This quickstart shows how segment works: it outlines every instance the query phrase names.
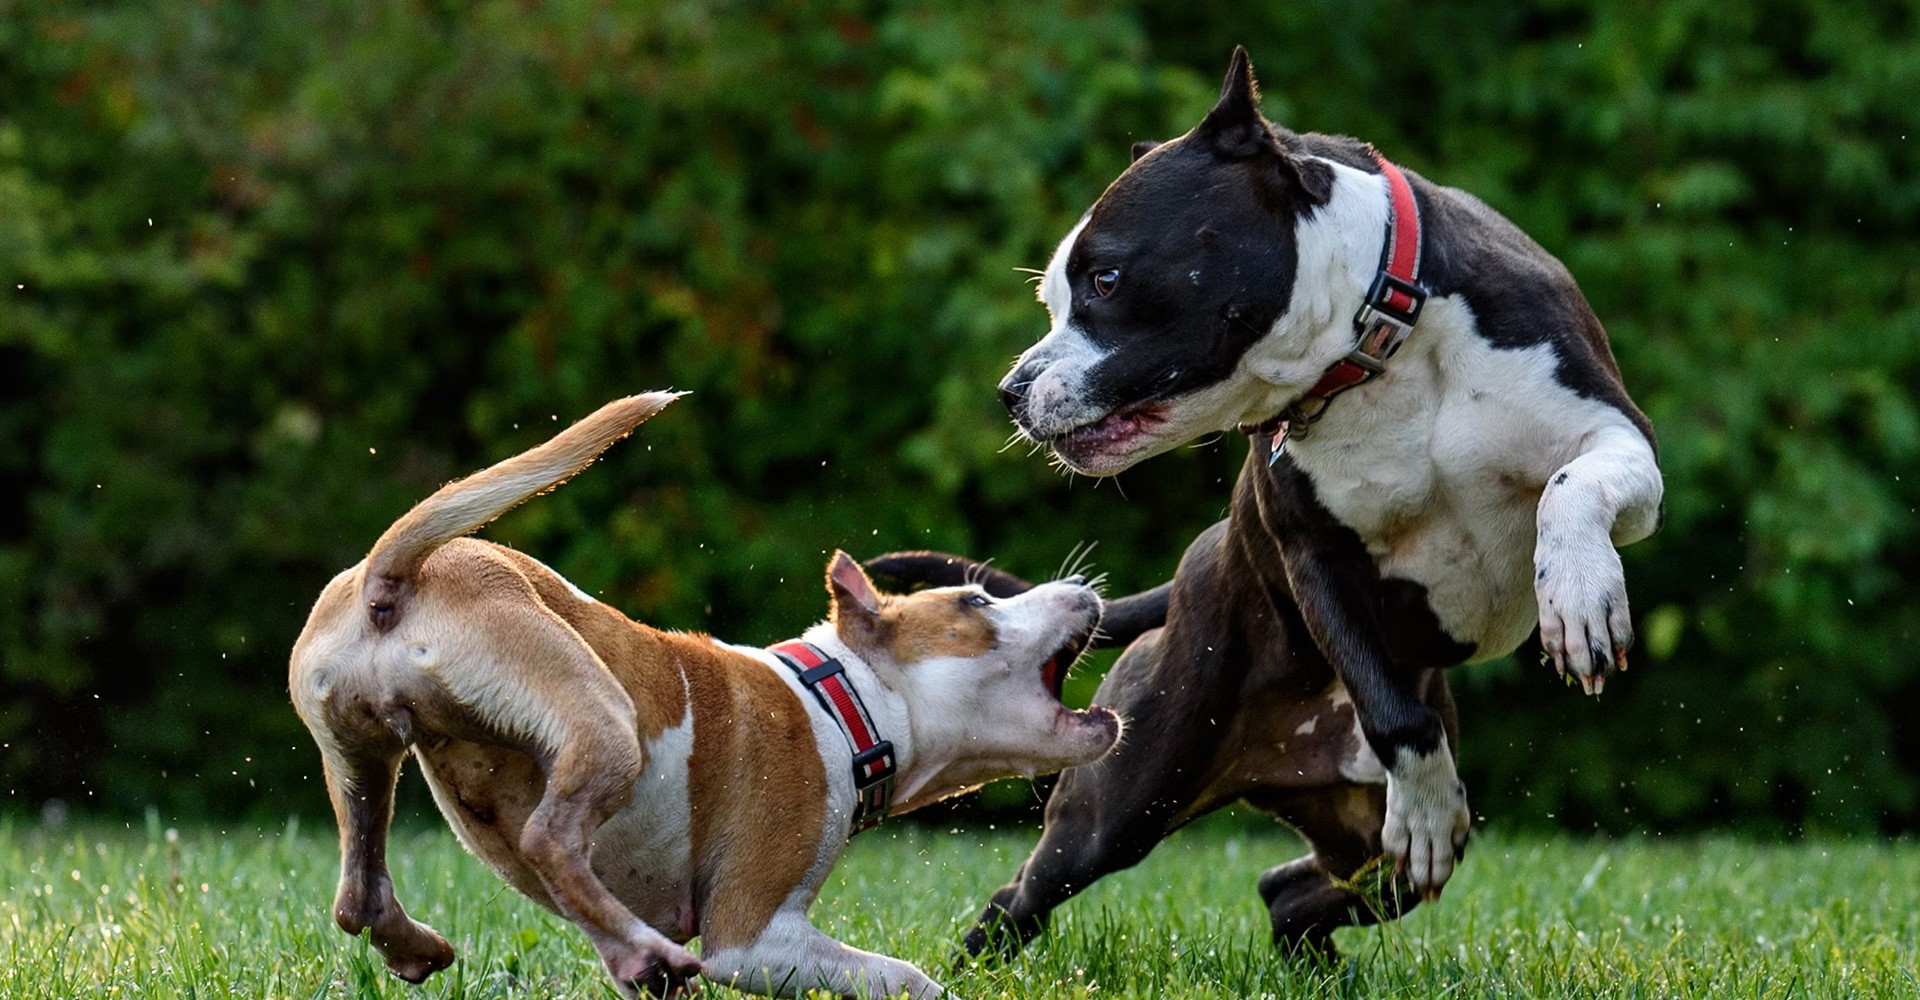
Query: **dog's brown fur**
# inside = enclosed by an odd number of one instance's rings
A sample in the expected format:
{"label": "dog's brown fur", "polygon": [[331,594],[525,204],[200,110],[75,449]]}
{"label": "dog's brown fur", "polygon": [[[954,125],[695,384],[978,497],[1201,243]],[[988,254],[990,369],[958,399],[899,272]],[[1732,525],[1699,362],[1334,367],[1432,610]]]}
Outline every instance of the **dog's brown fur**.
{"label": "dog's brown fur", "polygon": [[[704,966],[682,944],[701,936],[709,975],[775,993],[823,983],[843,991],[941,991],[908,964],[844,947],[806,924],[804,912],[846,839],[853,795],[844,740],[766,653],[643,626],[581,593],[533,557],[463,535],[577,472],[676,396],[659,392],[613,402],[542,445],[438,491],[386,530],[363,563],[340,574],[324,589],[292,654],[289,691],[320,748],[341,837],[342,870],[334,918],[351,935],[368,929],[391,972],[417,983],[454,959],[444,937],[408,917],[394,894],[384,854],[400,760],[415,752],[441,810],[464,844],[517,890],[583,928],[623,991],[673,992]],[[1099,600],[1080,583],[1053,584],[1045,597],[992,603],[976,587],[883,598],[851,558],[838,552],[827,574],[833,621],[808,632],[808,642],[833,644],[896,745],[905,808],[965,789],[966,783],[1087,761],[1117,738],[1118,722],[1109,712],[1068,713],[1040,683],[1040,663],[1097,623]],[[973,696],[989,684],[1005,696],[994,711]],[[935,719],[915,724],[911,708],[924,702]],[[824,760],[837,753],[841,769],[829,777]],[[980,746],[1001,746],[998,757],[981,758]]]}

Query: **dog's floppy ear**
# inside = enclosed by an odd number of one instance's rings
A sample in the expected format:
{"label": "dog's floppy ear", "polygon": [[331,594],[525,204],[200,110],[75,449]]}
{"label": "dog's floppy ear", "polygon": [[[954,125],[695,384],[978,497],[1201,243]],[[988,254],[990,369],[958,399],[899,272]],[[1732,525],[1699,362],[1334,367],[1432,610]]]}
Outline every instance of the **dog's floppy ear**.
{"label": "dog's floppy ear", "polygon": [[826,572],[827,586],[831,599],[831,619],[843,638],[850,642],[870,640],[879,627],[881,599],[870,580],[857,561],[843,551],[837,549]]}
{"label": "dog's floppy ear", "polygon": [[1131,158],[1135,163],[1154,149],[1159,147],[1162,143],[1157,140],[1141,140],[1132,144],[1131,151]]}
{"label": "dog's floppy ear", "polygon": [[892,593],[909,593],[932,587],[951,587],[977,583],[995,598],[1008,598],[1034,588],[1032,583],[984,563],[962,556],[925,550],[888,553],[868,560],[863,564],[872,579]]}
{"label": "dog's floppy ear", "polygon": [[1259,109],[1259,90],[1247,52],[1243,46],[1236,46],[1218,102],[1194,131],[1219,158],[1230,160],[1270,158],[1276,167],[1274,175],[1294,186],[1313,204],[1324,204],[1331,196],[1332,177],[1330,169],[1317,160],[1298,158],[1290,153],[1279,132],[1264,118]]}

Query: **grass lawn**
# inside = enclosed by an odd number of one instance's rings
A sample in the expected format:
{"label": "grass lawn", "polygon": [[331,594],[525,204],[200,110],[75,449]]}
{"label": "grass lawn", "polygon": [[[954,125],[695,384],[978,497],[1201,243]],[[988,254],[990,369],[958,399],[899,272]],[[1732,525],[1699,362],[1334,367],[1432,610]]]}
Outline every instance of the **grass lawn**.
{"label": "grass lawn", "polygon": [[[1443,900],[1383,929],[1341,931],[1344,963],[1315,968],[1289,966],[1273,956],[1252,884],[1259,871],[1299,851],[1292,835],[1230,816],[1176,836],[1138,868],[1109,878],[1059,912],[1051,933],[1014,964],[941,977],[967,997],[1847,997],[1920,995],[1920,845],[1849,841],[1773,844],[1730,838],[1607,840],[1489,834],[1478,839]],[[392,853],[398,894],[413,914],[443,932],[460,952],[457,964],[419,988],[388,978],[368,945],[335,931],[328,916],[337,863],[331,829],[199,829],[171,838],[158,826],[82,824],[54,833],[0,820],[0,997],[614,997],[582,935],[505,888],[438,827],[398,834]],[[858,838],[814,910],[817,924],[851,944],[908,958],[940,976],[951,947],[988,892],[1008,876],[1034,840],[1034,830],[939,830],[894,823]]]}

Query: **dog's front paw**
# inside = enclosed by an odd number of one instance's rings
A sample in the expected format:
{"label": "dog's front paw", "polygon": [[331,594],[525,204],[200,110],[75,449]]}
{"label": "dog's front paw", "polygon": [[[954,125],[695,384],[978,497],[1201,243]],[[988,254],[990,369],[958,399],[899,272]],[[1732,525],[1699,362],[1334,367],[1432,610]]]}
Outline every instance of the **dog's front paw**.
{"label": "dog's front paw", "polygon": [[1438,748],[1424,755],[1403,747],[1388,774],[1386,815],[1382,831],[1382,846],[1412,887],[1423,899],[1436,899],[1452,874],[1456,861],[1463,855],[1471,823],[1464,786],[1459,780],[1444,739]]}
{"label": "dog's front paw", "polygon": [[1552,663],[1563,678],[1570,672],[1589,695],[1600,695],[1611,670],[1625,669],[1633,637],[1622,562],[1607,538],[1577,540],[1557,534],[1542,535],[1535,553],[1535,583],[1544,659]]}

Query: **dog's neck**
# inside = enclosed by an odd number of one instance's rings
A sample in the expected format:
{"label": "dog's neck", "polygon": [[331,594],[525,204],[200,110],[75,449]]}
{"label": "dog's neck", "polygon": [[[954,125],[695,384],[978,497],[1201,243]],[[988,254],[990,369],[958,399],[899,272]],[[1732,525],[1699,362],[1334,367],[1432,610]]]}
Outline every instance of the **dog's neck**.
{"label": "dog's neck", "polygon": [[891,815],[896,815],[967,790],[981,783],[954,771],[963,770],[964,734],[954,730],[940,711],[915,711],[903,672],[913,668],[888,665],[877,670],[868,657],[843,640],[830,622],[821,622],[800,637],[841,662],[879,730],[877,737],[893,742],[897,766]]}
{"label": "dog's neck", "polygon": [[[1250,394],[1241,423],[1257,427],[1294,405],[1333,366],[1354,349],[1358,339],[1353,320],[1380,265],[1390,206],[1387,180],[1382,176],[1326,159],[1335,181],[1329,202],[1301,218],[1296,227],[1297,264],[1291,303],[1267,334],[1243,358],[1242,365],[1260,391]],[[1407,346],[1430,350],[1452,333],[1443,322],[1421,322],[1408,339]],[[1366,387],[1376,393],[1385,387],[1378,380]],[[1365,404],[1357,400],[1342,402],[1343,407]]]}
{"label": "dog's neck", "polygon": [[[811,644],[842,664],[848,681],[865,705],[877,731],[875,737],[893,743],[896,774],[892,815],[911,793],[920,788],[933,773],[921,766],[923,740],[918,738],[908,696],[869,662],[869,657],[842,639],[831,622],[820,622],[802,635],[801,640]],[[897,678],[901,667],[887,668]]]}

